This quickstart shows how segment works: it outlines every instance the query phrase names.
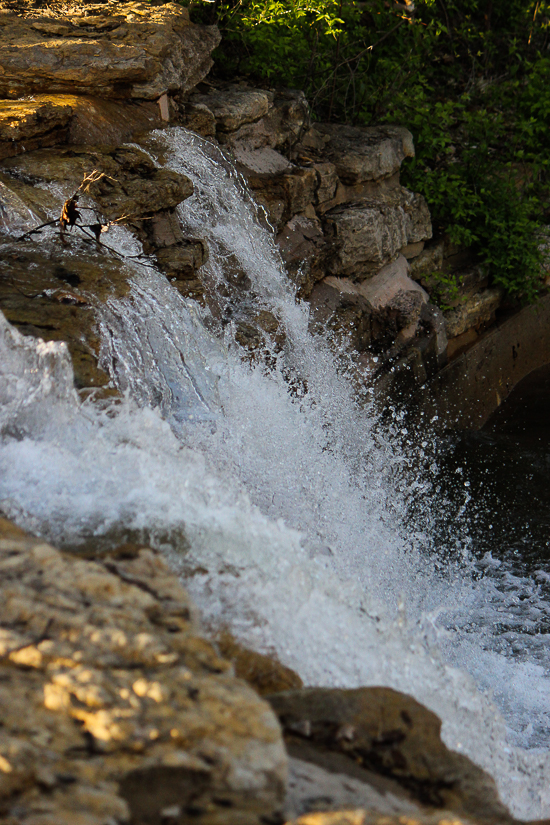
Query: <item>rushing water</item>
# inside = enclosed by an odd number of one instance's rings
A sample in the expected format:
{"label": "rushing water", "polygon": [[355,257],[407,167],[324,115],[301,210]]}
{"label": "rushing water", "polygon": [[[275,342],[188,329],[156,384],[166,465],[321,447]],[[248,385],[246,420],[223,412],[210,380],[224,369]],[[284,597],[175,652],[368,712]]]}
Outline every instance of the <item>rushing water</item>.
{"label": "rushing water", "polygon": [[[179,208],[188,234],[206,238],[211,253],[204,277],[209,285],[210,309],[201,310],[186,300],[152,267],[131,263],[132,294],[99,307],[103,363],[126,399],[110,406],[80,403],[72,388],[69,360],[63,345],[36,343],[1,325],[0,506],[10,517],[64,545],[77,547],[87,541],[109,543],[131,535],[161,548],[182,573],[208,624],[229,624],[237,636],[258,649],[273,651],[312,685],[387,685],[414,695],[442,717],[444,741],[493,773],[503,799],[519,817],[550,816],[549,762],[550,720],[547,594],[533,572],[519,575],[490,548],[477,552],[482,517],[455,443],[408,431],[399,412],[382,423],[368,406],[357,404],[342,361],[336,362],[324,340],[309,333],[307,307],[297,302],[269,232],[236,172],[214,147],[179,128],[157,134],[151,154],[194,180],[196,194]],[[273,313],[285,338],[269,343],[257,363],[244,358],[234,339],[238,319],[260,311]],[[135,242],[120,228],[111,241],[121,251],[134,250]],[[238,271],[241,287],[226,289]]]}

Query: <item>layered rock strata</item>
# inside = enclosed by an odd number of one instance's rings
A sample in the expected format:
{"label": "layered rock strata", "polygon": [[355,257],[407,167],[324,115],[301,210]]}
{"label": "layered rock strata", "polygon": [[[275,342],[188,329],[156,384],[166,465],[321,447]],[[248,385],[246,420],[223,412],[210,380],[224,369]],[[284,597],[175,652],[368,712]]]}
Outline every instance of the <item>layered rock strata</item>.
{"label": "layered rock strata", "polygon": [[199,633],[195,613],[185,592],[157,554],[145,548],[122,548],[120,552],[93,562],[66,555],[0,519],[0,717],[0,817],[6,825],[82,825],[180,823],[194,821],[210,825],[251,825],[273,819],[281,808],[286,783],[287,759],[278,722],[267,704],[243,682],[234,677],[230,666]]}

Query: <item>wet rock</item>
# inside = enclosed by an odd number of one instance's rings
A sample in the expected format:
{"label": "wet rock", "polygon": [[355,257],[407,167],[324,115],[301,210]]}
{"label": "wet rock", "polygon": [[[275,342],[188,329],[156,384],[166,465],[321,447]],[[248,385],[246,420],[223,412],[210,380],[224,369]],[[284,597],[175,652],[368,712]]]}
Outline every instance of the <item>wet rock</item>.
{"label": "wet rock", "polygon": [[96,170],[104,175],[85,189],[96,203],[106,220],[139,219],[165,209],[173,208],[193,193],[192,182],[185,176],[167,169],[158,169],[144,151],[134,147],[123,146],[109,150],[78,148],[61,148],[56,151],[41,150],[4,161],[4,169],[15,177],[22,177],[29,181],[42,181],[46,183],[58,183],[65,186],[68,195],[76,191],[85,176]]}
{"label": "wet rock", "polygon": [[502,301],[502,290],[492,288],[477,293],[460,305],[444,314],[447,338],[452,339],[464,333],[471,328],[477,328],[490,323],[494,318],[494,313]]}
{"label": "wet rock", "polygon": [[0,309],[6,317],[21,333],[48,341],[66,341],[72,358],[77,389],[105,387],[109,382],[109,376],[98,367],[100,340],[96,325],[96,305],[110,297],[117,298],[124,296],[129,290],[129,273],[124,262],[108,254],[96,253],[76,239],[64,247],[56,238],[43,242],[41,249],[32,242],[7,243],[0,247]]}
{"label": "wet rock", "polygon": [[329,260],[328,267],[332,274],[346,276],[358,281],[368,277],[394,258],[403,246],[430,238],[432,233],[430,215],[424,198],[401,187],[397,196],[388,197],[383,200],[364,201],[351,206],[338,207],[325,214],[325,227],[335,246],[335,252]]}
{"label": "wet rock", "polygon": [[345,185],[354,185],[366,181],[377,180],[391,176],[399,171],[401,164],[406,157],[415,157],[412,136],[408,130],[400,126],[356,127],[335,124],[315,124],[312,130],[313,134],[308,133],[302,143],[305,152],[312,151],[323,155],[323,159],[334,163],[339,178]]}
{"label": "wet rock", "polygon": [[317,749],[308,743],[294,740],[288,743],[290,759],[288,787],[285,805],[285,812],[288,819],[318,812],[321,820],[331,812],[351,811],[361,809],[370,816],[396,816],[407,817],[407,823],[427,812],[396,782],[367,770],[340,754]]}
{"label": "wet rock", "polygon": [[277,231],[294,216],[307,211],[313,200],[317,184],[316,172],[312,169],[306,168],[293,167],[279,174],[257,174],[250,170],[246,175],[250,187],[257,202],[265,208],[270,222]]}
{"label": "wet rock", "polygon": [[329,333],[338,346],[361,352],[365,350],[371,342],[372,336],[371,322],[373,308],[369,301],[360,293],[356,285],[346,279],[327,277],[315,286],[310,297],[310,329],[321,334]]}
{"label": "wet rock", "polygon": [[324,274],[323,265],[325,254],[324,237],[321,224],[317,218],[309,218],[302,214],[293,217],[281,230],[277,237],[277,242],[290,277],[298,287],[298,297],[309,297],[316,281],[321,280]]}
{"label": "wet rock", "polygon": [[294,671],[280,663],[275,657],[261,654],[242,646],[228,630],[217,633],[215,637],[216,645],[222,657],[233,663],[236,676],[247,682],[261,695],[302,688],[303,684],[301,679]]}
{"label": "wet rock", "polygon": [[372,687],[351,690],[320,688],[312,688],[272,695],[269,699],[283,726],[288,739],[308,742],[315,747],[344,754],[357,765],[384,776],[391,777],[423,804],[454,811],[460,815],[473,815],[477,820],[509,822],[511,817],[499,799],[494,780],[464,756],[448,750],[440,738],[441,722],[437,716],[410,697],[388,688]]}
{"label": "wet rock", "polygon": [[0,815],[2,821],[46,825],[105,825],[109,822],[155,825],[167,822],[184,823],[194,816],[207,825],[254,825],[278,814],[283,798],[287,764],[279,727],[271,710],[251,688],[231,675],[231,667],[198,632],[194,611],[184,590],[157,554],[143,547],[129,554],[124,551],[95,562],[64,554],[0,521],[1,596],[0,601],[0,709],[3,723],[0,733]]}
{"label": "wet rock", "polygon": [[207,73],[212,65],[211,52],[220,42],[217,28],[190,24],[188,10],[174,3],[157,6],[144,5],[138,2],[96,6],[80,15],[68,12],[57,17],[9,16],[0,29],[0,60],[3,70],[0,80],[0,97],[13,98],[44,92],[95,95],[112,98],[138,98],[152,100],[167,92],[185,92],[191,90]]}

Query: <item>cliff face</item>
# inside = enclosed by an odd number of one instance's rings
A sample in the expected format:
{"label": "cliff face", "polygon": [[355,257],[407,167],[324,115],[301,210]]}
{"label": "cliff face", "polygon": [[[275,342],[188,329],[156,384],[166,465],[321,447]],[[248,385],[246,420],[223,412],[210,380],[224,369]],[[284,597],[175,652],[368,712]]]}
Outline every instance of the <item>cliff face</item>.
{"label": "cliff face", "polygon": [[[299,297],[310,302],[312,329],[330,333],[337,348],[351,352],[359,389],[377,379],[380,397],[405,398],[425,383],[492,323],[502,295],[488,288],[485,275],[466,255],[443,240],[433,241],[430,217],[425,201],[399,184],[400,165],[414,154],[413,138],[406,128],[395,126],[360,128],[310,122],[309,106],[301,92],[250,88],[244,83],[204,83],[219,36],[215,27],[190,24],[187,10],[173,3],[149,6],[137,3],[87,5],[73,10],[47,11],[13,1],[0,7],[0,180],[0,224],[14,231],[30,210],[46,223],[55,208],[44,190],[70,182],[75,190],[90,171],[104,174],[102,180],[84,189],[99,223],[122,222],[136,233],[145,250],[184,296],[210,304],[214,315],[223,318],[224,310],[200,271],[209,254],[203,239],[185,237],[174,209],[192,191],[158,170],[144,154],[119,147],[125,141],[138,139],[146,146],[149,130],[167,124],[182,124],[222,146],[233,158],[267,217]],[[59,274],[71,268],[59,244],[45,256],[56,265],[47,264],[22,295],[13,284],[14,265],[10,263],[0,296],[0,309],[25,333],[69,342],[79,389],[104,386],[109,380],[98,367],[99,342],[94,330],[94,300],[104,301],[107,293],[79,271],[69,281]],[[238,342],[249,355],[264,347],[280,347],[285,334],[271,313],[250,313],[245,306],[251,296],[237,275],[225,287],[224,304],[229,306]],[[111,295],[125,294],[125,280],[108,254],[103,257]],[[30,273],[38,236],[27,236],[20,248],[21,268]],[[79,254],[83,268],[102,257],[98,246],[93,256]],[[444,293],[450,273],[460,286],[456,294]],[[429,301],[432,294],[440,300],[443,289],[446,314]]]}

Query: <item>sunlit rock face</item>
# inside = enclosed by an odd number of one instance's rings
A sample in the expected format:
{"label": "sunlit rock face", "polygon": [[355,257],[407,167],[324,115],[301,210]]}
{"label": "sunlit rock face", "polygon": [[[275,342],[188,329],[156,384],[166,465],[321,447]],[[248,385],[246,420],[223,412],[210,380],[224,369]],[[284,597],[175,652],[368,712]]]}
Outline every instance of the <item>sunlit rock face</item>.
{"label": "sunlit rock face", "polygon": [[112,556],[94,562],[66,555],[0,519],[0,560],[2,593],[0,600],[0,710],[3,722],[0,737],[0,816],[19,822],[35,821],[40,812],[57,825],[68,825],[85,812],[87,825],[109,822],[160,823],[170,809],[178,822],[193,814],[203,823],[253,824],[278,811],[284,792],[287,762],[278,722],[270,709],[249,686],[233,677],[231,666],[199,635],[194,611],[185,592],[160,557],[148,549],[128,546]]}
{"label": "sunlit rock face", "polygon": [[42,92],[91,94],[113,98],[135,98],[152,100],[167,92],[187,92],[208,73],[212,63],[210,55],[220,39],[216,27],[196,26],[190,23],[187,9],[172,3],[161,6],[146,6],[140,3],[128,3],[115,6],[99,5],[70,14],[54,17],[21,17],[13,13],[4,16],[0,34],[0,60],[3,70],[0,80],[0,97],[11,98]]}

